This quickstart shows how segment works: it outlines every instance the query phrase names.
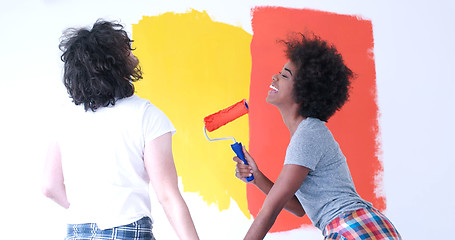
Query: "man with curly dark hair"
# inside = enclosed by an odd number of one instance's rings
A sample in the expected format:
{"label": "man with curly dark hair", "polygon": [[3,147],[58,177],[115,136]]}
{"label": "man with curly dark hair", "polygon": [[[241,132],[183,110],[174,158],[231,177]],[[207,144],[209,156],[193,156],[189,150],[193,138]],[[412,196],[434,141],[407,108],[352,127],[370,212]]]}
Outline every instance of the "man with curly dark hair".
{"label": "man with curly dark hair", "polygon": [[143,78],[131,45],[132,41],[119,23],[99,20],[89,29],[67,29],[59,46],[63,53],[61,58],[64,63],[64,84],[73,103],[61,114],[55,129],[55,140],[49,148],[46,160],[43,187],[43,193],[68,211],[68,230],[66,239],[136,239],[149,240],[153,239],[149,186],[150,181],[158,199],[170,222],[180,239],[199,239],[187,206],[179,191],[178,180],[172,154],[172,136],[175,132],[174,126],[164,113],[148,101],[135,95],[133,82]]}
{"label": "man with curly dark hair", "polygon": [[275,183],[268,179],[259,169],[254,160],[244,148],[244,152],[249,165],[245,165],[238,157],[233,157],[236,162],[236,177],[246,182],[245,178],[254,175],[254,180],[248,183],[255,185],[267,195],[262,207],[244,239],[263,239],[283,208],[298,216],[308,215],[313,224],[322,231],[325,239],[402,239],[390,221],[369,203],[361,198],[356,191],[352,180],[346,160],[338,144],[325,124],[334,113],[342,107],[349,97],[350,80],[353,76],[352,71],[345,65],[341,55],[335,48],[316,36],[301,35],[301,38],[296,38],[286,42],[286,55],[289,60],[283,67],[280,73],[272,76],[272,81],[266,101],[279,109],[284,122],[291,134],[291,139],[287,149],[283,167],[279,176]]}

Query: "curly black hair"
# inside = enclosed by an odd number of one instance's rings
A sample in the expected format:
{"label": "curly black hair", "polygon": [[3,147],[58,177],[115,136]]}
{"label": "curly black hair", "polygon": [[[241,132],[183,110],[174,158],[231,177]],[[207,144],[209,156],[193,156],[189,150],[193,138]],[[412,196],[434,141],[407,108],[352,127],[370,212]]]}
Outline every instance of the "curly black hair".
{"label": "curly black hair", "polygon": [[61,59],[64,63],[64,71],[63,82],[70,97],[76,105],[83,104],[86,111],[90,109],[94,111],[101,107],[106,107],[110,105],[115,105],[117,100],[134,95],[135,88],[132,82],[136,81],[142,78],[142,73],[137,60],[131,52],[133,50],[131,46],[132,41],[124,30],[122,25],[116,22],[105,21],[100,19],[95,22],[91,30],[84,28],[77,29],[71,28],[64,31],[59,47],[62,52]]}
{"label": "curly black hair", "polygon": [[314,117],[326,122],[338,110],[342,107],[349,97],[350,80],[354,75],[352,71],[345,65],[341,55],[334,46],[329,44],[316,35],[308,36],[303,34],[299,34],[295,37],[288,41],[282,41],[286,47],[285,53],[287,58],[298,68],[297,72],[294,76],[293,96],[296,102],[300,104],[298,114],[304,117]]}

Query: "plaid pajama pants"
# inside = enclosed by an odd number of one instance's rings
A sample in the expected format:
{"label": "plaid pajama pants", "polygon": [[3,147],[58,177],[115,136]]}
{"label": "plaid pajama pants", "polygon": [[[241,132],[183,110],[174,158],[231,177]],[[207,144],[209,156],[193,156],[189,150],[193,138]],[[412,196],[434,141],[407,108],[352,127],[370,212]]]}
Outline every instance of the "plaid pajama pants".
{"label": "plaid pajama pants", "polygon": [[393,240],[401,240],[401,236],[389,220],[382,214],[374,208],[365,208],[344,214],[330,222],[325,229],[325,240],[355,240],[359,239],[380,240],[384,239]]}
{"label": "plaid pajama pants", "polygon": [[149,217],[145,217],[135,222],[130,224],[112,228],[103,230],[100,230],[95,223],[75,224],[67,224],[67,235],[65,240],[155,240],[155,239],[152,233],[152,222]]}

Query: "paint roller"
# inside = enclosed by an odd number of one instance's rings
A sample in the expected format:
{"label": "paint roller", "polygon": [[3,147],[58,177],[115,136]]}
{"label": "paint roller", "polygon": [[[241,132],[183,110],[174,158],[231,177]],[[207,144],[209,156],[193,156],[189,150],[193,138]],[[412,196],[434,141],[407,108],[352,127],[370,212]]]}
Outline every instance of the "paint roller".
{"label": "paint roller", "polygon": [[[244,164],[249,165],[245,158],[242,147],[241,143],[235,141],[234,137],[230,137],[211,139],[208,136],[206,130],[211,132],[240,117],[248,113],[248,106],[247,101],[244,99],[233,105],[219,111],[204,118],[205,125],[204,128],[204,134],[208,141],[212,141],[227,140],[231,139],[234,143],[230,146],[235,153],[244,163]],[[253,174],[245,179],[249,182],[254,179]]]}

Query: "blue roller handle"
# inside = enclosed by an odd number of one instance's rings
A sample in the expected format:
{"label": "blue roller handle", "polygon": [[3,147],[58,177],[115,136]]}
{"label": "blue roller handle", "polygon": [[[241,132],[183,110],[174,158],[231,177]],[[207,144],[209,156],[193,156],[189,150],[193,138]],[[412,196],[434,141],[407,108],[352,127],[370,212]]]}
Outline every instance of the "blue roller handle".
{"label": "blue roller handle", "polygon": [[[249,165],[245,158],[242,147],[242,144],[238,142],[235,142],[235,143],[231,145],[232,150],[236,153],[237,157],[238,157],[243,161],[245,165]],[[251,176],[246,178],[247,181],[249,182],[253,180],[254,178],[254,176],[252,174]]]}

